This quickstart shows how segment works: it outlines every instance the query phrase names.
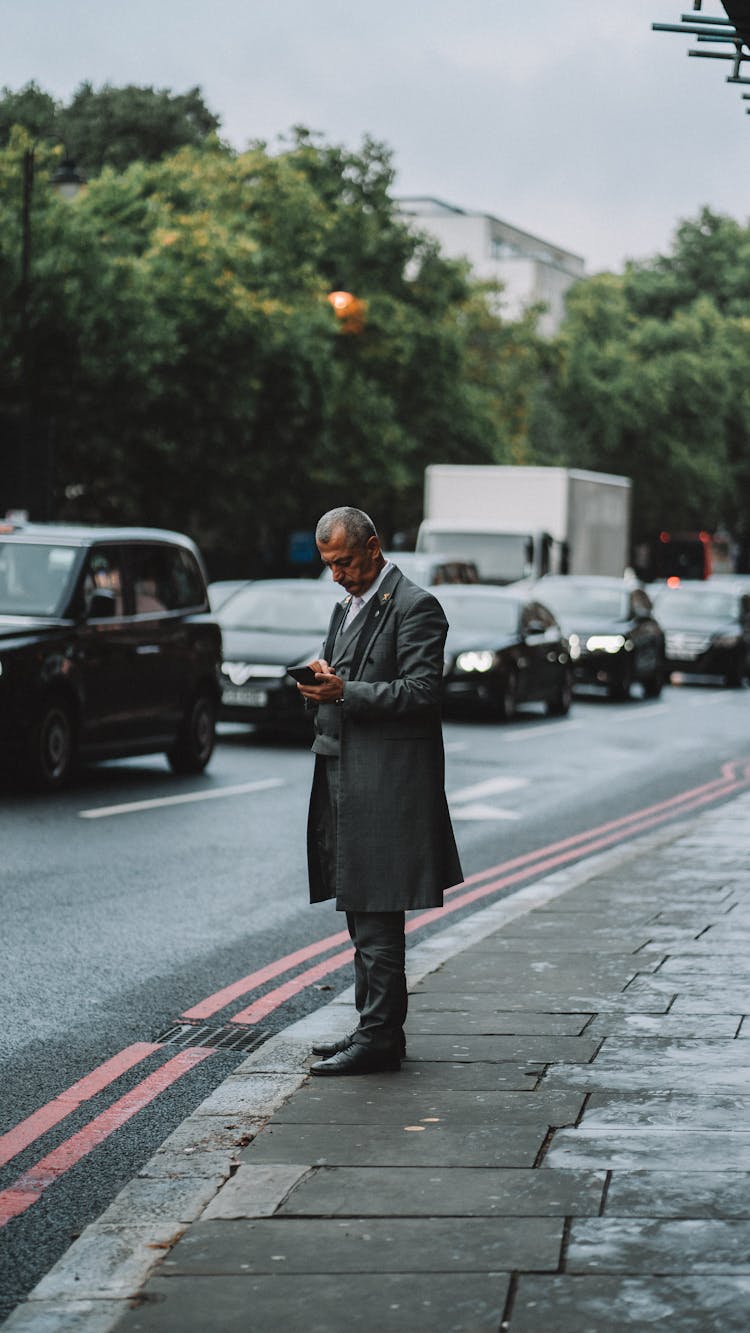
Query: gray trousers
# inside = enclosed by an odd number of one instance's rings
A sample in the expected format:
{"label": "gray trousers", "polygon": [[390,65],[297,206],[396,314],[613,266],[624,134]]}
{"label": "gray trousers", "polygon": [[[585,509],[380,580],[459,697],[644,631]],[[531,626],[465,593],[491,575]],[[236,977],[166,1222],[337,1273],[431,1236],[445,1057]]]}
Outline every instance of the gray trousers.
{"label": "gray trousers", "polygon": [[[347,911],[346,916],[349,933],[354,945],[355,1003],[359,1016],[359,1023],[354,1038],[357,1043],[380,1049],[400,1048],[408,1002],[405,973],[405,912]],[[322,812],[322,825],[318,833],[329,889],[334,893],[336,885],[336,831],[338,819],[339,759],[326,756],[325,767],[328,799]]]}

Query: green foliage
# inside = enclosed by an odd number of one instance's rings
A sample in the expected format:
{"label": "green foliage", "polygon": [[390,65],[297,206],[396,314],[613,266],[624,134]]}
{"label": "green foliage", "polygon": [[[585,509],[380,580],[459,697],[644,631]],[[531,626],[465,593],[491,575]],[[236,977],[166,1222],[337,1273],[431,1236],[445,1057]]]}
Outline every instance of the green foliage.
{"label": "green foliage", "polygon": [[750,472],[750,435],[748,430],[746,373],[750,319],[750,229],[704,209],[698,219],[680,224],[672,253],[641,264],[630,264],[623,275],[602,274],[577,284],[569,294],[566,320],[558,340],[557,404],[567,427],[569,464],[628,474],[634,481],[634,538],[647,538],[660,529],[685,530],[728,528],[741,540],[748,536],[745,498]]}
{"label": "green foliage", "polygon": [[[72,203],[56,199],[49,185],[62,149],[38,144],[32,203],[28,347],[19,340],[20,166],[31,139],[16,129],[0,159],[0,222],[6,242],[0,255],[0,408],[6,417],[57,423],[56,513],[68,519],[155,523],[185,529],[197,537],[221,572],[280,570],[289,531],[311,527],[318,513],[336,503],[357,502],[376,513],[385,533],[415,526],[420,516],[424,465],[433,461],[488,461],[522,455],[527,404],[539,360],[532,319],[516,331],[493,314],[494,294],[472,286],[464,266],[443,259],[432,241],[414,235],[402,222],[391,199],[392,165],[388,151],[368,139],[359,153],[322,143],[301,130],[275,154],[259,143],[238,156],[213,140],[119,172],[107,166]],[[326,297],[343,285],[363,299],[367,311],[361,334],[346,333]]]}
{"label": "green foliage", "polygon": [[205,105],[199,87],[177,95],[168,91],[131,85],[119,88],[106,85],[97,90],[87,81],[79,87],[67,105],[62,105],[32,82],[17,92],[5,87],[0,92],[0,147],[8,147],[14,126],[23,127],[32,138],[64,143],[68,154],[87,175],[97,174],[107,165],[120,172],[135,161],[154,162],[184,146],[199,146],[217,133],[220,121]]}

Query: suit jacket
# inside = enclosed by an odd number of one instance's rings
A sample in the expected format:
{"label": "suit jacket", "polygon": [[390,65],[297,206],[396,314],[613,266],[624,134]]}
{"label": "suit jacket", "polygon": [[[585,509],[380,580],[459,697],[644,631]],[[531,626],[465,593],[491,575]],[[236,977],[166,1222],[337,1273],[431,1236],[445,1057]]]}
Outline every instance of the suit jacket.
{"label": "suit jacket", "polygon": [[[316,757],[308,827],[308,859],[311,901],[335,896],[337,909],[359,911],[389,911],[442,906],[443,890],[463,879],[444,792],[444,757],[440,709],[446,618],[437,600],[394,568],[387,575],[367,609],[341,706],[338,816],[335,885],[327,883],[317,833],[326,792],[324,758]],[[335,606],[328,637],[329,645],[346,611],[347,602]]]}

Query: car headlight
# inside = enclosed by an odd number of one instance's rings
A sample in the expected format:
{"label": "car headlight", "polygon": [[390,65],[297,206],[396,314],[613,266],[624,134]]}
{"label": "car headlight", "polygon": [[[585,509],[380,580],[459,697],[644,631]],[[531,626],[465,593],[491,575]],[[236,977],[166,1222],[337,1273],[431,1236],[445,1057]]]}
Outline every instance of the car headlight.
{"label": "car headlight", "polygon": [[713,641],[715,646],[722,648],[735,648],[739,645],[740,639],[738,635],[729,633],[727,634],[721,634],[715,637]]}
{"label": "car headlight", "polygon": [[484,673],[492,669],[495,664],[496,656],[493,651],[470,651],[459,654],[456,659],[456,667],[459,671],[468,672],[479,672]]}
{"label": "car headlight", "polygon": [[611,654],[615,654],[629,646],[623,635],[591,635],[586,642],[586,649],[590,652],[603,652]]}
{"label": "car headlight", "polygon": [[225,660],[222,664],[221,670],[223,674],[227,676],[232,684],[236,686],[243,686],[250,678],[283,678],[286,674],[286,667],[274,664],[251,664],[243,662],[229,661]]}
{"label": "car headlight", "polygon": [[573,633],[568,636],[569,652],[571,660],[577,660],[581,654],[581,643],[580,638],[577,634]]}

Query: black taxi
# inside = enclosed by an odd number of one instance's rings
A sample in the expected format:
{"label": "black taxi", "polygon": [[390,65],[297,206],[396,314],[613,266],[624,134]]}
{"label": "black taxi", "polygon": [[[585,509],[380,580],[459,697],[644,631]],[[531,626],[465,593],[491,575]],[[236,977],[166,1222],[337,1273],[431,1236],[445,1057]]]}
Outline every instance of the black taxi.
{"label": "black taxi", "polygon": [[63,785],[77,757],[87,761],[164,751],[175,773],[199,773],[211,759],[220,692],[221,632],[210,613],[202,561],[193,541],[178,533],[158,529],[0,523],[0,764],[35,787],[49,790]]}

